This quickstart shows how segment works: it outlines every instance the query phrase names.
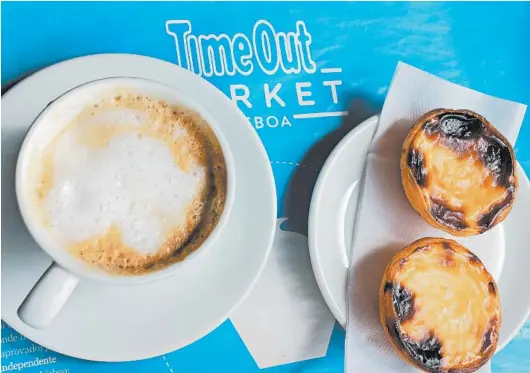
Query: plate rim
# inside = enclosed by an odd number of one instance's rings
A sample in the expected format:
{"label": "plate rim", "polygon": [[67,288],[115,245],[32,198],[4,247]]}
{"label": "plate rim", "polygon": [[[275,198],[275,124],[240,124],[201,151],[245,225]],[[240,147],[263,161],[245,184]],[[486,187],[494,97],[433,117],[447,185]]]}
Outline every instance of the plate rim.
{"label": "plate rim", "polygon": [[[309,214],[308,237],[310,255],[312,268],[319,288],[325,301],[338,323],[344,328],[346,323],[347,311],[344,319],[339,317],[342,312],[332,298],[331,293],[327,289],[329,284],[319,261],[320,251],[316,242],[316,231],[315,222],[317,218],[317,201],[320,197],[323,186],[326,181],[327,176],[341,151],[357,134],[371,125],[377,126],[377,122],[372,124],[372,122],[379,119],[379,115],[375,115],[367,119],[353,129],[337,144],[324,164],[318,176],[312,196]],[[513,331],[509,333],[504,342],[497,347],[495,354],[503,350],[517,334],[519,330],[523,327],[530,316],[530,308],[526,310],[526,317],[521,320]],[[530,189],[530,179],[526,174],[521,164],[517,160],[517,166],[520,171],[518,175],[519,179],[519,187],[524,184],[524,188]],[[375,134],[376,128],[373,129]]]}
{"label": "plate rim", "polygon": [[330,292],[326,291],[327,283],[319,262],[319,253],[316,242],[317,229],[315,225],[318,204],[316,202],[320,197],[322,186],[326,181],[327,176],[340,153],[345,146],[360,132],[366,129],[372,125],[376,126],[379,119],[379,114],[369,117],[347,133],[334,148],[326,160],[319,173],[311,198],[309,214],[308,229],[308,240],[311,263],[318,286],[325,301],[337,321],[344,328],[346,320],[339,317],[341,311],[332,298]]}
{"label": "plate rim", "polygon": [[[209,322],[209,324],[197,331],[191,340],[182,340],[177,343],[158,348],[156,353],[139,353],[136,349],[126,358],[120,357],[115,359],[108,356],[102,359],[95,358],[92,353],[86,354],[81,351],[74,353],[70,351],[65,352],[61,349],[67,342],[56,343],[38,335],[26,333],[19,328],[21,322],[17,322],[8,315],[3,314],[2,319],[14,330],[34,342],[55,352],[80,359],[104,362],[119,362],[136,361],[160,356],[183,348],[203,338],[229,319],[230,316],[247,297],[255,286],[265,267],[270,255],[275,234],[277,215],[277,196],[275,180],[269,157],[264,145],[257,133],[249,123],[245,115],[221,90],[207,80],[177,65],[161,59],[132,53],[98,53],[80,56],[54,63],[24,77],[8,89],[2,96],[3,104],[15,93],[22,89],[26,90],[31,87],[31,82],[37,79],[46,80],[53,84],[50,78],[57,75],[66,65],[82,64],[84,71],[78,71],[78,75],[84,75],[82,84],[106,77],[122,76],[94,70],[87,71],[88,60],[100,66],[106,62],[115,58],[133,60],[134,65],[142,64],[144,68],[154,65],[159,67],[164,64],[175,71],[175,75],[171,78],[174,83],[177,74],[186,75],[197,81],[202,81],[201,84],[217,96],[219,103],[223,105],[224,111],[228,107],[239,120],[247,124],[248,134],[254,138],[253,144],[259,153],[264,165],[267,164],[267,171],[264,177],[267,181],[267,195],[260,197],[270,199],[268,211],[267,225],[262,225],[260,229],[267,233],[267,240],[263,241],[264,248],[261,252],[262,258],[257,270],[247,285],[244,291],[240,291],[231,307],[222,315]],[[153,81],[167,85],[174,89],[175,84],[170,85],[158,71],[159,77]],[[153,80],[150,75],[139,70],[135,77]],[[46,104],[42,107],[35,108],[36,115],[46,108]],[[54,94],[58,88],[46,88]],[[56,95],[51,102],[59,97],[63,92]],[[31,123],[27,123],[26,131],[31,127]],[[19,128],[21,124],[15,124],[12,128]],[[177,88],[182,95],[186,93]],[[19,150],[11,156],[16,157]],[[94,79],[92,75],[98,75]],[[80,84],[70,88],[75,88]],[[5,154],[7,159],[9,154]]]}

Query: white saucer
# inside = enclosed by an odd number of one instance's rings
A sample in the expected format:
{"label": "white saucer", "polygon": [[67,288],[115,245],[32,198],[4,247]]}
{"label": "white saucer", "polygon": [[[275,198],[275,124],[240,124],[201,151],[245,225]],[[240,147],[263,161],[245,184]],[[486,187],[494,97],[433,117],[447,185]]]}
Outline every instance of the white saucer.
{"label": "white saucer", "polygon": [[[167,62],[143,56],[116,54],[103,54],[74,59],[50,67],[28,77],[8,91],[2,99],[2,318],[13,328],[31,340],[55,351],[79,358],[102,361],[126,361],[147,358],[171,352],[195,341],[211,331],[224,321],[249,292],[263,269],[272,244],[276,223],[276,194],[272,170],[265,150],[259,138],[245,117],[224,94],[206,81],[187,71]],[[154,80],[172,87],[200,104],[221,126],[234,157],[236,185],[235,200],[230,218],[214,246],[209,251],[194,257],[170,278],[153,283],[131,287],[110,286],[90,281],[83,281],[51,326],[42,330],[35,330],[22,323],[17,316],[17,309],[26,295],[50,263],[50,259],[33,241],[22,222],[16,203],[14,191],[14,173],[16,158],[22,139],[36,115],[50,102],[66,91],[89,81],[114,76],[139,77]]]}
{"label": "white saucer", "polygon": [[[344,327],[346,322],[346,284],[358,196],[368,148],[377,127],[378,116],[366,120],[350,132],[335,148],[324,165],[319,175],[312,197],[309,218],[309,243],[312,266],[320,289],[327,304],[339,323]],[[530,231],[527,226],[530,219],[530,183],[521,166],[518,164],[519,188],[516,202],[508,218],[499,227],[500,237],[504,237],[505,254],[503,263],[490,263],[492,258],[485,258],[484,254],[476,253],[483,261],[497,279],[501,300],[503,317],[497,352],[503,348],[515,335],[522,326],[530,313],[530,293],[527,288],[530,283],[530,251],[527,246],[530,241]]]}

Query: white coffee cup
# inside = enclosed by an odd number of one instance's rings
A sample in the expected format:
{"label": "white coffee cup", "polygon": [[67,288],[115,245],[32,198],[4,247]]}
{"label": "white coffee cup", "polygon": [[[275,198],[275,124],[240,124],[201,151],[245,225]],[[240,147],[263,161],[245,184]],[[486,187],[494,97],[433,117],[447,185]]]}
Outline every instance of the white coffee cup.
{"label": "white coffee cup", "polygon": [[[235,186],[233,158],[224,136],[216,121],[197,103],[192,101],[176,90],[161,83],[140,78],[118,77],[93,81],[75,88],[65,93],[47,106],[41,114],[35,119],[24,140],[18,157],[16,169],[16,193],[21,215],[30,233],[39,246],[54,260],[34,286],[20,306],[18,313],[21,320],[33,328],[43,328],[49,325],[63,307],[80,281],[85,279],[99,281],[112,285],[135,285],[162,279],[179,270],[179,268],[208,250],[214,243],[226,224],[233,205]],[[198,113],[209,125],[215,134],[223,152],[226,168],[227,179],[225,203],[222,213],[216,226],[199,248],[183,261],[153,272],[136,276],[110,274],[92,267],[70,254],[65,248],[61,247],[47,234],[46,229],[37,218],[28,198],[28,188],[34,187],[30,181],[30,164],[35,154],[39,154],[68,123],[96,97],[103,95],[116,88],[124,89],[139,94],[159,99],[170,105],[176,105],[190,109]]]}

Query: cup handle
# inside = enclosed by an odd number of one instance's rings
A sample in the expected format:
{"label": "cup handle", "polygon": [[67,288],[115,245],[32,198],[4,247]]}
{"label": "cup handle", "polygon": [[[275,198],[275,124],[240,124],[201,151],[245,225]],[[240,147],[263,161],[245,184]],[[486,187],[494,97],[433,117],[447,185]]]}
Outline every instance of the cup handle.
{"label": "cup handle", "polygon": [[18,315],[21,320],[28,325],[36,329],[41,329],[47,327],[61,310],[79,282],[79,278],[61,267],[54,261],[34,286],[24,300],[18,310]]}

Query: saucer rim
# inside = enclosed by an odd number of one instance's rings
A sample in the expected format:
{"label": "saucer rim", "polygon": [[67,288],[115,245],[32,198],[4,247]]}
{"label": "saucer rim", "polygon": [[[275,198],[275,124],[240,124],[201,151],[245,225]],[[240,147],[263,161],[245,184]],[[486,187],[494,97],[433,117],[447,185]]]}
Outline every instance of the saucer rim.
{"label": "saucer rim", "polygon": [[[266,206],[260,214],[262,223],[260,227],[263,237],[246,239],[254,242],[254,252],[259,253],[253,267],[257,269],[247,279],[237,295],[232,296],[234,299],[222,314],[202,326],[201,330],[197,330],[194,337],[183,340],[174,339],[171,345],[167,344],[153,349],[151,340],[145,340],[145,346],[152,346],[146,350],[135,349],[129,353],[112,356],[113,352],[100,357],[90,351],[72,350],[68,345],[67,339],[63,338],[61,342],[51,341],[44,335],[22,323],[16,315],[16,311],[4,312],[2,318],[11,328],[33,341],[51,350],[70,356],[82,359],[105,362],[120,362],[141,360],[166,354],[186,346],[202,338],[226,321],[229,317],[251,292],[264,269],[272,248],[277,218],[277,201],[276,186],[270,161],[264,145],[258,135],[245,116],[239,109],[222,91],[206,80],[172,63],[151,57],[134,54],[120,53],[103,53],[83,56],[56,63],[30,75],[18,82],[2,95],[2,103],[8,108],[14,99],[46,90],[46,96],[53,96],[52,102],[65,92],[85,83],[100,79],[123,76],[115,72],[124,64],[128,66],[127,71],[136,71],[126,76],[148,79],[169,86],[182,94],[186,94],[179,85],[179,77],[193,80],[217,99],[217,105],[225,112],[230,110],[232,118],[237,118],[239,132],[244,132],[253,139],[247,147],[253,146],[257,152],[253,161],[258,163],[266,171],[263,176],[260,199],[265,202],[261,206]],[[25,114],[28,120],[17,118],[15,124],[10,125],[12,132],[23,125],[25,134],[37,116],[47,106],[35,107],[35,100],[28,100],[29,105],[34,104]],[[217,239],[213,246],[219,246],[223,236],[234,244],[242,245],[240,235],[230,235],[226,226]],[[6,157],[6,164],[18,155],[18,149],[13,155],[7,150],[2,152],[2,158]],[[76,71],[76,76],[71,76],[66,83],[63,74],[63,69]],[[226,225],[239,226],[234,215],[231,220]],[[251,180],[245,188],[250,192],[255,181]],[[210,114],[209,109],[198,100],[194,99]],[[9,281],[2,270],[2,278],[5,283]],[[155,283],[171,281],[171,276]],[[243,203],[248,212],[251,205]],[[235,194],[242,184],[238,183]],[[9,308],[18,307],[10,303]],[[46,259],[52,259],[42,252]],[[9,264],[4,261],[3,266]],[[167,83],[170,78],[172,83]],[[239,174],[245,171],[235,172]]]}

